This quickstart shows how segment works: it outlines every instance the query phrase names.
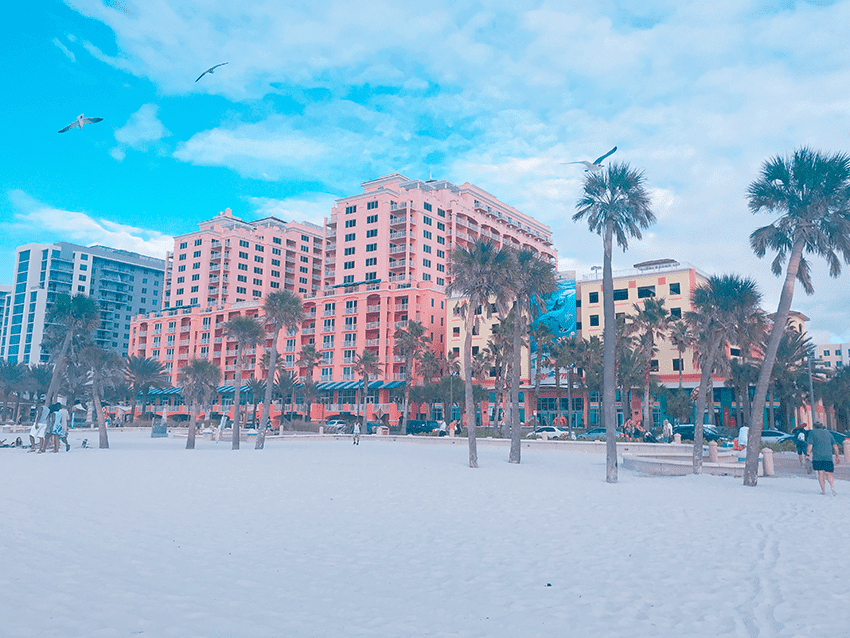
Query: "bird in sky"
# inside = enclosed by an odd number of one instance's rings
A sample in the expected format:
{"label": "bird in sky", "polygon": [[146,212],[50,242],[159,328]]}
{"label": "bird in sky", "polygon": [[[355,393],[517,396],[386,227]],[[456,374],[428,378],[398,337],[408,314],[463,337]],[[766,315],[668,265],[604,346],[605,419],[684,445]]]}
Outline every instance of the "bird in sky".
{"label": "bird in sky", "polygon": [[585,165],[585,172],[597,172],[603,169],[602,161],[611,155],[617,150],[617,145],[609,151],[595,160],[594,162],[585,161],[565,162],[562,164],[581,164]]}
{"label": "bird in sky", "polygon": [[202,73],[196,80],[197,83],[204,75],[208,74],[213,74],[215,69],[225,65],[229,62],[225,62],[211,67]]}
{"label": "bird in sky", "polygon": [[74,122],[69,125],[58,131],[59,133],[63,133],[68,131],[73,128],[77,127],[82,129],[85,124],[89,124],[94,123],[101,122],[103,118],[96,117],[94,118],[88,118],[84,117],[84,114],[80,114]]}

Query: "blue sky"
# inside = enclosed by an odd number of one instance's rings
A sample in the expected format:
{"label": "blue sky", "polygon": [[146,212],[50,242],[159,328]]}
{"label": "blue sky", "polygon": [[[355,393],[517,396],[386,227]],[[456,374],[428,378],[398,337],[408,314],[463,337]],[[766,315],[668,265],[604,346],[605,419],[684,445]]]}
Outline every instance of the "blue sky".
{"label": "blue sky", "polygon": [[[585,272],[601,261],[601,241],[570,219],[584,177],[579,166],[560,162],[594,158],[618,144],[617,159],[645,169],[659,222],[640,241],[615,256],[615,268],[666,256],[691,263],[709,273],[736,272],[753,276],[760,283],[768,309],[775,307],[781,283],[749,249],[748,233],[772,219],[748,213],[744,193],[765,159],[806,144],[830,152],[850,150],[850,2],[526,2],[518,1],[401,3],[397,1],[280,3],[275,1],[74,0],[8,8],[3,32],[7,90],[0,108],[5,124],[0,170],[0,283],[11,283],[14,246],[31,241],[102,243],[156,255],[171,246],[171,238],[227,207],[246,220],[268,215],[322,222],[335,198],[358,191],[360,182],[397,170],[411,177],[469,181],[553,227],[562,267]],[[793,306],[813,319],[808,327],[815,341],[850,341],[848,273],[833,281],[815,261],[815,296],[807,297],[798,287]],[[58,135],[81,112],[105,121]],[[202,70],[226,60],[229,64],[195,82]]]}

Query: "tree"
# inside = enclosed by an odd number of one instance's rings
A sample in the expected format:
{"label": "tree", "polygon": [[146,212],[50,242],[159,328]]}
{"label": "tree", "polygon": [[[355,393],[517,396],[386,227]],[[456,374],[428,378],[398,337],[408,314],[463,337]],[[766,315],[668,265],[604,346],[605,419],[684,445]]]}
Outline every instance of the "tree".
{"label": "tree", "polygon": [[703,450],[703,427],[708,387],[721,352],[725,353],[725,348],[734,337],[739,316],[757,311],[761,300],[761,295],[754,280],[733,275],[713,275],[707,281],[696,288],[692,294],[692,306],[695,310],[685,313],[693,332],[704,336],[701,351],[701,374],[695,423],[693,457],[693,473],[701,473]]}
{"label": "tree", "polygon": [[47,313],[46,322],[49,326],[49,340],[54,338],[61,343],[55,357],[51,356],[54,361],[53,374],[47,393],[45,402],[48,406],[56,401],[61,381],[64,374],[73,339],[87,339],[100,324],[99,309],[97,302],[87,296],[79,294],[72,297],[67,294],[61,294],[56,297],[54,304]]}
{"label": "tree", "polygon": [[3,415],[4,419],[8,419],[8,401],[9,395],[14,394],[16,397],[16,406],[14,411],[13,422],[17,422],[18,407],[20,402],[20,396],[29,383],[29,370],[24,364],[3,359],[0,359],[0,387],[3,391],[4,397]]}
{"label": "tree", "polygon": [[513,320],[512,349],[512,366],[510,383],[511,411],[510,425],[511,443],[509,458],[509,463],[521,463],[521,435],[519,411],[519,391],[521,367],[521,348],[522,336],[535,316],[538,308],[545,312],[546,299],[556,288],[554,264],[549,261],[542,259],[536,251],[528,248],[523,248],[514,252],[507,272],[509,284],[513,298],[513,306],[511,312]]}
{"label": "tree", "polygon": [[131,421],[134,421],[136,404],[138,394],[142,393],[142,415],[146,411],[149,389],[154,388],[165,388],[170,386],[169,376],[165,370],[164,365],[155,359],[132,355],[127,358],[126,369],[126,379],[132,391],[132,398],[130,411]]}
{"label": "tree", "polygon": [[237,353],[233,385],[234,389],[234,415],[232,429],[232,450],[238,450],[240,445],[240,421],[241,413],[240,404],[241,400],[240,396],[245,353],[245,349],[256,347],[265,334],[265,328],[256,318],[244,316],[238,316],[223,324],[224,333],[228,335],[229,339],[237,341]]}
{"label": "tree", "polygon": [[[534,409],[538,410],[541,376],[541,365],[544,360],[544,352],[550,347],[553,342],[552,334],[547,325],[541,322],[537,322],[530,327],[529,331],[529,335],[535,347],[529,347],[529,370],[535,370],[534,383]],[[535,360],[535,366],[531,365],[531,351],[534,350]]]}
{"label": "tree", "polygon": [[421,359],[424,350],[430,341],[430,337],[425,337],[425,327],[419,322],[412,320],[408,322],[406,330],[402,328],[396,329],[394,353],[403,358],[405,363],[404,376],[405,389],[402,415],[401,434],[405,436],[407,432],[408,410],[409,406],[410,388],[414,378],[415,367]]}
{"label": "tree", "polygon": [[607,170],[589,173],[585,180],[582,196],[576,204],[578,210],[573,216],[574,221],[585,218],[591,231],[603,236],[603,281],[602,285],[604,326],[603,331],[604,362],[603,367],[603,422],[606,428],[606,479],[610,484],[618,481],[616,444],[615,367],[615,315],[613,294],[612,247],[615,235],[618,245],[625,251],[628,247],[629,236],[638,239],[642,237],[641,230],[649,227],[656,219],[650,208],[650,197],[644,185],[644,173],[633,169],[626,163],[611,164]]}
{"label": "tree", "polygon": [[647,430],[651,429],[652,421],[651,398],[650,392],[651,374],[651,365],[653,357],[657,352],[656,342],[666,337],[670,323],[670,316],[668,311],[664,306],[664,299],[653,296],[645,299],[643,305],[633,304],[635,312],[629,325],[629,331],[638,336],[638,342],[643,361],[643,399],[642,403],[643,421],[643,427]]}
{"label": "tree", "polygon": [[51,379],[51,370],[49,364],[34,364],[30,366],[29,383],[29,388],[34,397],[34,406],[41,402],[43,396],[46,395]]}
{"label": "tree", "polygon": [[94,345],[90,345],[81,350],[79,356],[79,361],[82,367],[86,370],[87,382],[91,389],[91,395],[98,424],[99,436],[99,448],[108,450],[109,446],[105,419],[102,407],[102,401],[104,389],[118,383],[122,382],[124,377],[125,361],[116,353],[104,350]]}
{"label": "tree", "polygon": [[362,425],[361,430],[362,434],[367,434],[368,430],[366,424],[366,400],[369,380],[371,376],[377,376],[380,372],[380,365],[379,358],[375,353],[365,348],[361,354],[355,355],[354,368],[355,373],[361,377],[362,381],[362,387],[361,398],[363,405]]}
{"label": "tree", "polygon": [[[276,395],[281,398],[281,415],[283,415],[286,398],[290,397],[290,402],[293,406],[295,402],[294,396],[298,381],[294,373],[288,370],[284,369],[277,372],[277,379],[274,390]],[[283,428],[283,420],[281,417],[280,426],[282,432]]]}
{"label": "tree", "polygon": [[814,294],[809,265],[803,253],[824,257],[828,262],[831,276],[837,277],[841,271],[840,252],[846,264],[850,262],[850,156],[842,153],[828,156],[804,147],[794,152],[791,157],[777,156],[766,161],[759,177],[748,187],[748,205],[753,214],[765,211],[781,215],[774,223],[755,230],[750,237],[751,246],[758,257],[764,257],[769,250],[777,252],[770,269],[778,277],[787,258],[788,263],[777,312],[764,355],[753,401],[744,478],[745,486],[757,485],[757,467],[766,396],[776,354],[788,317],[793,298],[795,281],[799,280],[807,294]]}
{"label": "tree", "polygon": [[684,364],[683,356],[686,350],[693,345],[693,336],[686,321],[681,319],[672,323],[669,327],[668,337],[671,344],[678,352],[678,365],[679,379],[678,386],[681,391],[682,388],[682,379]]}
{"label": "tree", "polygon": [[286,290],[270,293],[265,299],[263,308],[266,327],[271,327],[273,335],[271,340],[271,344],[267,380],[263,405],[263,422],[259,429],[255,446],[256,449],[263,449],[266,429],[270,421],[270,411],[275,374],[278,358],[277,345],[280,334],[283,328],[287,328],[291,333],[295,331],[304,318],[304,312],[302,303],[299,297]]}
{"label": "tree", "polygon": [[205,397],[215,390],[219,381],[221,372],[218,366],[205,359],[194,359],[179,370],[179,377],[181,385],[181,394],[184,400],[190,403],[190,419],[187,440],[186,449],[195,449],[196,422],[198,411],[198,403]]}
{"label": "tree", "polygon": [[469,248],[457,247],[452,254],[451,269],[451,282],[448,288],[449,293],[467,300],[459,308],[465,320],[465,329],[463,369],[465,386],[465,400],[469,448],[469,464],[471,468],[478,468],[477,448],[475,434],[475,408],[473,400],[472,371],[472,333],[476,315],[476,309],[480,306],[485,307],[490,315],[490,303],[495,303],[500,313],[504,314],[506,301],[510,298],[510,292],[506,282],[505,271],[510,262],[509,254],[488,241],[479,239]]}
{"label": "tree", "polygon": [[310,416],[312,399],[315,397],[315,383],[313,377],[313,372],[315,368],[322,359],[321,353],[317,351],[314,345],[307,344],[302,347],[299,359],[295,364],[300,368],[306,368],[303,390],[305,405],[305,420],[310,422]]}
{"label": "tree", "polygon": [[[265,381],[256,378],[252,375],[248,380],[246,384],[248,391],[251,395],[251,402],[253,406],[252,411],[252,422],[257,431],[257,437],[265,436],[259,432],[261,426],[257,422],[257,406],[259,403],[258,399],[267,391],[268,385]],[[263,428],[268,423],[264,418],[263,423]],[[263,449],[263,446],[255,446],[255,449]]]}

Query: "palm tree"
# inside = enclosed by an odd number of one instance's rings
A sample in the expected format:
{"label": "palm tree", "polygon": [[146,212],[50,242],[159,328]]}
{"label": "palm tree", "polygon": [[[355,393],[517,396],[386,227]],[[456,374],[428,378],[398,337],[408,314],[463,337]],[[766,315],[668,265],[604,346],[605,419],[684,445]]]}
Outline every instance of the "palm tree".
{"label": "palm tree", "polygon": [[109,449],[108,438],[102,404],[104,389],[123,381],[125,365],[125,361],[116,353],[104,350],[94,345],[90,345],[81,350],[78,357],[81,365],[86,371],[87,379],[87,384],[91,386],[91,395],[98,423],[99,437],[99,449]]}
{"label": "palm tree", "polygon": [[370,377],[380,374],[380,367],[379,358],[375,353],[365,348],[362,353],[355,356],[354,366],[355,374],[361,376],[362,380],[362,390],[361,397],[363,406],[361,434],[368,434],[366,425],[366,400],[368,389],[368,385]]}
{"label": "palm tree", "polygon": [[155,359],[132,355],[127,358],[126,369],[126,377],[132,391],[132,399],[130,411],[131,422],[134,421],[137,396],[142,393],[142,415],[146,411],[149,389],[154,388],[165,388],[170,386],[169,375],[165,370],[164,365]]}
{"label": "palm tree", "polygon": [[241,413],[240,404],[240,398],[245,350],[256,346],[265,335],[265,328],[256,318],[244,316],[237,316],[224,324],[223,329],[230,339],[237,341],[237,349],[236,368],[234,378],[234,414],[232,430],[232,450],[239,450],[240,434],[239,430]]}
{"label": "palm tree", "polygon": [[199,402],[202,398],[216,388],[221,374],[218,366],[205,359],[194,359],[179,370],[179,377],[182,388],[181,393],[184,399],[190,401],[190,419],[187,440],[186,449],[195,449],[196,422]]}
{"label": "palm tree", "polygon": [[8,419],[8,399],[10,394],[15,394],[16,398],[16,407],[14,413],[13,422],[17,422],[17,415],[21,392],[26,388],[29,382],[28,376],[28,368],[24,364],[3,359],[0,359],[0,383],[4,396],[3,415],[4,419]]}
{"label": "palm tree", "polygon": [[34,398],[34,405],[38,405],[48,390],[51,379],[51,370],[49,364],[34,364],[30,366],[30,373],[28,377],[29,381],[29,388]]}
{"label": "palm tree", "polygon": [[[256,378],[252,375],[248,380],[246,384],[248,391],[251,395],[251,401],[253,406],[252,417],[252,422],[255,428],[255,429],[260,430],[260,424],[257,423],[257,407],[259,403],[258,398],[267,391],[268,385],[265,381]],[[258,431],[257,437],[264,436],[264,433],[262,434]],[[255,446],[255,449],[263,449],[263,446]],[[267,423],[264,418],[263,427],[265,427]]]}
{"label": "palm tree", "polygon": [[683,355],[687,349],[693,345],[693,336],[686,321],[681,319],[672,323],[669,328],[668,338],[672,346],[678,351],[679,382],[678,386],[681,391],[682,388],[682,379],[684,363]]}
{"label": "palm tree", "polygon": [[534,366],[531,365],[531,355],[532,347],[529,348],[529,370],[535,370],[534,385],[534,409],[538,410],[541,375],[541,365],[543,361],[544,351],[548,349],[553,342],[552,334],[547,325],[541,322],[537,322],[530,327],[529,331],[529,335],[535,344],[534,353],[536,362]]}
{"label": "palm tree", "polygon": [[638,341],[643,359],[643,372],[644,376],[642,409],[643,413],[643,427],[648,430],[652,424],[651,418],[652,416],[650,391],[651,375],[651,364],[653,357],[657,352],[656,342],[666,337],[670,323],[670,316],[668,311],[664,306],[664,299],[653,296],[645,299],[643,305],[633,304],[635,312],[629,325],[629,331],[638,336]]}
{"label": "palm tree", "polygon": [[299,297],[286,290],[270,293],[265,299],[263,308],[266,326],[271,327],[273,334],[271,341],[269,368],[263,406],[263,422],[259,429],[255,446],[256,449],[263,449],[266,429],[270,421],[270,411],[276,366],[278,357],[277,344],[281,330],[286,328],[293,333],[304,318],[303,306]]}
{"label": "palm tree", "polygon": [[467,301],[460,307],[465,319],[465,330],[463,367],[465,387],[465,400],[469,447],[469,464],[471,468],[478,468],[476,437],[475,408],[473,399],[472,378],[472,337],[476,309],[480,306],[485,306],[489,316],[490,303],[495,303],[499,312],[504,315],[506,301],[510,298],[510,291],[506,281],[505,271],[509,267],[510,259],[508,252],[485,240],[476,240],[471,248],[459,247],[452,253],[451,272],[451,282],[448,288],[450,294],[463,298]]}
{"label": "palm tree", "polygon": [[306,371],[303,390],[305,405],[305,420],[310,421],[311,402],[315,395],[315,385],[313,377],[313,371],[322,359],[321,353],[317,350],[313,344],[307,344],[302,347],[299,359],[295,364],[300,368],[306,368]]}
{"label": "palm tree", "polygon": [[47,314],[46,321],[51,327],[57,338],[61,338],[61,343],[54,359],[53,375],[47,392],[45,404],[49,405],[55,402],[65,370],[72,341],[76,338],[87,338],[100,325],[99,310],[97,302],[87,296],[79,294],[72,297],[67,294],[59,294]]}
{"label": "palm tree", "polygon": [[[281,416],[283,413],[287,397],[290,397],[290,402],[293,406],[295,402],[294,396],[297,385],[297,378],[295,374],[289,370],[283,369],[278,371],[277,378],[274,391],[277,396],[281,397]],[[280,422],[281,434],[283,429],[283,418]]]}
{"label": "palm tree", "polygon": [[701,376],[697,404],[694,437],[693,464],[694,473],[700,473],[702,468],[704,411],[706,406],[708,387],[721,352],[725,352],[725,347],[734,336],[738,319],[741,315],[753,312],[759,307],[761,295],[754,280],[733,275],[714,275],[692,292],[692,310],[685,315],[692,327],[693,332],[704,337],[701,350]]}
{"label": "palm tree", "polygon": [[628,247],[628,237],[641,238],[641,229],[647,229],[656,219],[650,208],[650,197],[644,185],[644,172],[631,169],[629,164],[610,164],[607,170],[587,174],[583,189],[583,195],[577,203],[578,212],[573,215],[573,220],[587,219],[590,230],[603,236],[603,312],[604,318],[603,341],[604,348],[603,381],[603,419],[606,429],[606,453],[607,457],[606,482],[613,483],[618,481],[616,443],[615,368],[615,315],[613,293],[612,254],[613,240],[616,235],[617,244],[625,251]]}
{"label": "palm tree", "polygon": [[807,294],[814,294],[809,265],[803,253],[823,256],[830,265],[830,276],[837,277],[841,271],[840,252],[846,264],[850,262],[850,156],[842,153],[829,156],[805,147],[795,151],[791,157],[777,156],[766,161],[759,178],[748,187],[748,205],[753,214],[765,211],[781,215],[774,223],[756,230],[750,236],[751,246],[758,257],[764,257],[768,250],[777,252],[770,269],[778,277],[787,258],[788,263],[780,299],[764,357],[753,401],[744,478],[745,486],[757,485],[757,467],[766,396],[774,363],[793,299],[795,280],[799,280]]}
{"label": "palm tree", "polygon": [[407,325],[407,329],[400,328],[396,330],[394,338],[395,342],[394,353],[405,360],[404,381],[405,385],[403,409],[402,414],[401,434],[405,435],[407,431],[408,411],[409,406],[410,388],[414,378],[415,367],[421,359],[424,350],[430,342],[430,337],[425,336],[425,327],[419,322],[411,320]]}
{"label": "palm tree", "polygon": [[507,271],[508,281],[513,298],[512,317],[513,321],[512,348],[512,366],[510,382],[511,412],[510,422],[511,442],[509,457],[509,463],[521,463],[521,437],[519,410],[519,390],[521,370],[521,358],[522,336],[537,313],[538,309],[545,311],[546,298],[554,291],[556,286],[554,265],[550,262],[542,259],[537,252],[528,248],[524,248],[513,252],[510,266]]}

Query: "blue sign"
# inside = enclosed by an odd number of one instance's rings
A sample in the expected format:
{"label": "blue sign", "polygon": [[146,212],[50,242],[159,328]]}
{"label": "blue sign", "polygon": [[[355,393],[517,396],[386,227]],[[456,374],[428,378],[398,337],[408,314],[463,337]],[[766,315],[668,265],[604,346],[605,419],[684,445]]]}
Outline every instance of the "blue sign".
{"label": "blue sign", "polygon": [[[543,324],[548,328],[554,340],[576,335],[577,329],[576,286],[575,275],[571,277],[559,279],[554,292],[545,300],[545,308],[535,307],[539,315],[532,325]],[[531,346],[532,352],[536,352],[536,341],[532,338]]]}

